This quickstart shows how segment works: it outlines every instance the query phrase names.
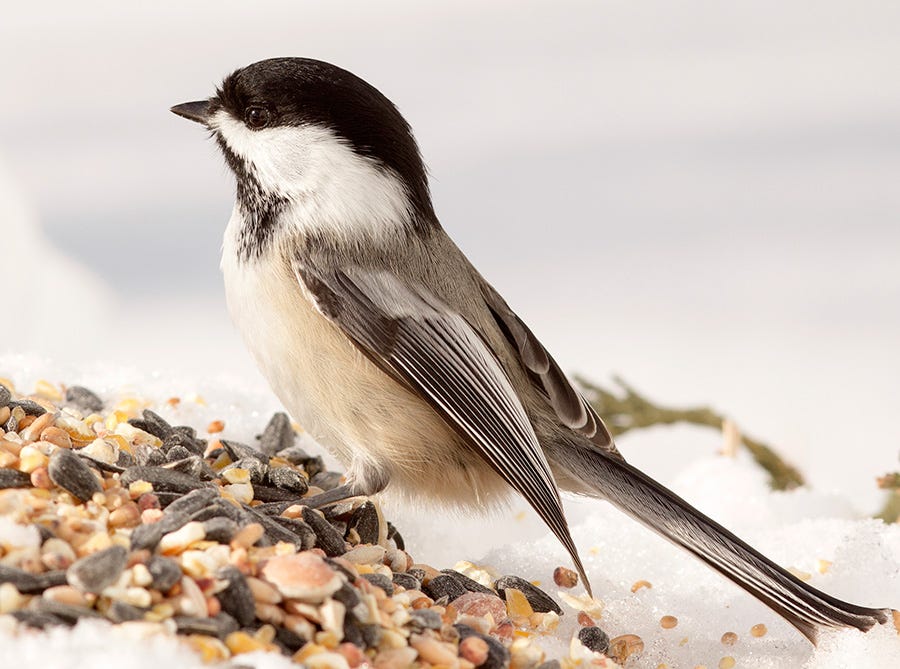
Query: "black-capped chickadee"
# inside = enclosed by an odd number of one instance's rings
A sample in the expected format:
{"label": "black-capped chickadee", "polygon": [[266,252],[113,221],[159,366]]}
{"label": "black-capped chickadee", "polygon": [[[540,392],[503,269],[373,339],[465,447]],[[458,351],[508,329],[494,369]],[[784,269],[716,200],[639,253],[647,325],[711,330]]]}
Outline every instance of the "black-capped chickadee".
{"label": "black-capped chickadee", "polygon": [[347,483],[317,496],[319,506],[355,496],[375,494],[389,486],[412,497],[483,509],[500,501],[513,489],[522,495],[563,543],[589,588],[565,518],[558,489],[604,499],[701,559],[777,611],[814,643],[823,627],[853,627],[863,630],[892,619],[892,610],[865,608],[840,601],[802,582],[624,460],[603,423],[530,330],[448,237],[433,211],[426,172],[410,128],[395,106],[371,85],[343,69],[314,59],[282,58],[258,62],[232,73],[209,100],[176,105],[172,112],[208,127],[237,178],[237,198],[225,235],[222,262],[229,310],[254,358],[283,404],[315,439],[330,449],[347,466]]}

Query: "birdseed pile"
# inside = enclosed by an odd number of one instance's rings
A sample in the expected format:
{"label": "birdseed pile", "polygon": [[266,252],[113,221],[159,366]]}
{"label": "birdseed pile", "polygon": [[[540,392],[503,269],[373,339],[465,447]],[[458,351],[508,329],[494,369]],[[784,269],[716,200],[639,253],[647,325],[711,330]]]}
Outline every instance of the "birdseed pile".
{"label": "birdseed pile", "polygon": [[644,643],[634,634],[610,639],[596,623],[603,605],[589,596],[566,591],[578,586],[576,574],[560,566],[552,576],[568,615],[577,616],[580,628],[564,658],[548,659],[540,646],[541,636],[555,631],[564,609],[544,591],[516,575],[499,576],[468,562],[440,571],[411,558],[397,529],[383,518],[377,505],[365,497],[315,510],[305,503],[312,496],[337,486],[343,478],[295,443],[296,431],[285,414],[275,413],[253,446],[225,439],[223,420],[205,426],[206,439],[194,427],[174,426],[133,397],[109,406],[87,388],[38,382],[34,394],[17,395],[11,382],[0,378],[0,522],[0,628],[15,634],[36,634],[53,625],[73,626],[81,619],[99,618],[149,634],[179,635],[208,663],[223,662],[247,652],[266,650],[287,655],[300,664],[314,668],[401,667],[513,668],[594,666],[612,667],[641,652]]}

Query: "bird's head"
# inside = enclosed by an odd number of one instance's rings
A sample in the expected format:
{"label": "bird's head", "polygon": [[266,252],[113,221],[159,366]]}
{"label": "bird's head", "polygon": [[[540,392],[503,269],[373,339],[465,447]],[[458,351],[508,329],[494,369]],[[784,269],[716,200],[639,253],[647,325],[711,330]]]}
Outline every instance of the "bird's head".
{"label": "bird's head", "polygon": [[359,232],[377,232],[396,227],[423,228],[435,224],[425,168],[409,125],[394,105],[374,87],[348,71],[320,61],[301,58],[276,58],[255,63],[229,74],[211,99],[174,106],[172,112],[208,127],[237,179],[238,205],[249,219],[277,216],[308,233],[350,235]]}

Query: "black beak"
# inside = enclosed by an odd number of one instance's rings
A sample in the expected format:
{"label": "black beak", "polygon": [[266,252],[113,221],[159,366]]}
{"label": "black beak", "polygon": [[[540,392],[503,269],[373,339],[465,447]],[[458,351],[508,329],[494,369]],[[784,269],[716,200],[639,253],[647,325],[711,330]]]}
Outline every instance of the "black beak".
{"label": "black beak", "polygon": [[173,106],[170,111],[178,115],[187,119],[201,124],[207,126],[209,122],[211,114],[210,105],[209,101],[198,101],[194,102],[189,102]]}

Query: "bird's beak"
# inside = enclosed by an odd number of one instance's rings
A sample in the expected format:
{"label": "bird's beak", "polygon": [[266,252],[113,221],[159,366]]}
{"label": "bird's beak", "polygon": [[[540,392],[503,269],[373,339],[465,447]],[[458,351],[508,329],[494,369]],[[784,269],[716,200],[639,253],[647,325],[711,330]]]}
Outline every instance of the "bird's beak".
{"label": "bird's beak", "polygon": [[198,101],[194,102],[188,102],[171,107],[171,111],[176,114],[189,120],[208,126],[211,115],[210,105],[209,101]]}

